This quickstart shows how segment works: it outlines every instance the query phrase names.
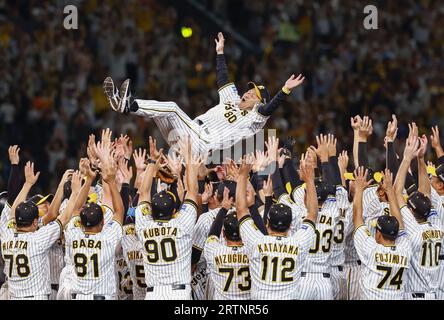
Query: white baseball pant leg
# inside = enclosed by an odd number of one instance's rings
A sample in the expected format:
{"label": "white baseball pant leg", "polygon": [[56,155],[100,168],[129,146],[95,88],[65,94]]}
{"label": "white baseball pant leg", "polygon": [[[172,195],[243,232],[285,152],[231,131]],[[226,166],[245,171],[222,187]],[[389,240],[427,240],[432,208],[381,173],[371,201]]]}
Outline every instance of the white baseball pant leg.
{"label": "white baseball pant leg", "polygon": [[135,100],[139,107],[135,114],[143,117],[153,119],[158,127],[163,137],[170,146],[174,146],[180,138],[189,135],[191,139],[193,153],[198,154],[206,154],[211,148],[211,143],[209,139],[209,132],[205,132],[205,129],[194,121],[174,102],[161,102],[154,100],[141,100],[137,99]]}
{"label": "white baseball pant leg", "polygon": [[191,300],[191,286],[186,284],[185,289],[173,290],[172,285],[163,285],[161,286],[155,286],[152,291],[146,293],[145,300]]}
{"label": "white baseball pant leg", "polygon": [[346,285],[346,275],[343,267],[339,268],[339,266],[333,266],[332,268],[331,279],[333,294],[333,299],[336,300],[346,300],[347,296]]}
{"label": "white baseball pant leg", "polygon": [[215,287],[213,282],[210,276],[208,276],[207,279],[205,291],[205,300],[214,300],[215,291]]}
{"label": "white baseball pant leg", "polygon": [[0,300],[9,300],[9,294],[8,285],[8,281],[4,282],[0,289]]}
{"label": "white baseball pant leg", "polygon": [[361,266],[356,263],[355,264],[346,266],[345,268],[346,280],[346,284],[347,300],[360,300],[361,283]]}
{"label": "white baseball pant leg", "polygon": [[207,280],[209,276],[207,273],[206,267],[198,269],[197,269],[193,275],[192,281],[191,284],[192,292],[192,296],[193,300],[205,300],[205,296]]}
{"label": "white baseball pant leg", "polygon": [[306,272],[305,276],[301,275],[299,286],[299,300],[333,300],[333,293],[331,279],[330,277],[326,277],[323,273],[312,273]]}

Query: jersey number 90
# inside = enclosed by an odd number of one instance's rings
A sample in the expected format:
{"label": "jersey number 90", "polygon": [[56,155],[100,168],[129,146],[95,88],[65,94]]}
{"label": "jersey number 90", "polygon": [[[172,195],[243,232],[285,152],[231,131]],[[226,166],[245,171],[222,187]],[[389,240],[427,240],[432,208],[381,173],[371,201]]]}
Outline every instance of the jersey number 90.
{"label": "jersey number 90", "polygon": [[147,258],[148,262],[152,263],[156,263],[161,260],[165,262],[174,262],[177,258],[177,253],[175,240],[172,238],[165,238],[159,241],[157,241],[152,239],[145,241],[144,246],[147,254]]}

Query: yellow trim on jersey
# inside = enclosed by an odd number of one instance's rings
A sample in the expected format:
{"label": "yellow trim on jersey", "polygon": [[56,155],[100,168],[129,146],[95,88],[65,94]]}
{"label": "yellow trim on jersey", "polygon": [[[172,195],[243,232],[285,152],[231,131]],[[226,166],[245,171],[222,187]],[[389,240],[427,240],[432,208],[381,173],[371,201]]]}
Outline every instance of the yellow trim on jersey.
{"label": "yellow trim on jersey", "polygon": [[63,232],[63,226],[61,222],[57,217],[55,221],[59,224],[60,230],[60,236],[62,236]]}
{"label": "yellow trim on jersey", "polygon": [[203,248],[200,247],[194,244],[193,243],[192,247],[200,251],[203,251]]}
{"label": "yellow trim on jersey", "polygon": [[198,206],[195,201],[194,201],[191,199],[185,199],[183,203],[184,204],[188,203],[189,204],[195,207],[196,211],[198,210]]}
{"label": "yellow trim on jersey", "polygon": [[149,110],[164,113],[174,113],[178,116],[180,120],[182,120],[185,125],[196,134],[199,138],[200,139],[206,143],[209,144],[210,142],[202,138],[199,133],[194,130],[176,111],[172,110],[161,110],[153,108],[145,107],[141,107],[139,104],[139,108],[143,110]]}
{"label": "yellow trim on jersey", "polygon": [[357,230],[362,227],[366,227],[366,225],[364,224],[361,225],[355,228],[355,230],[353,232],[353,237],[354,237]]}
{"label": "yellow trim on jersey", "polygon": [[207,238],[206,243],[217,242],[219,242],[219,238],[217,236],[213,235],[211,235],[211,236]]}
{"label": "yellow trim on jersey", "polygon": [[231,83],[228,83],[224,85],[218,89],[218,93],[222,90],[226,88],[231,85],[235,85],[234,82],[229,82]]}
{"label": "yellow trim on jersey", "polygon": [[239,224],[239,229],[243,223],[248,220],[252,220],[252,219],[251,215],[246,215],[240,219]]}
{"label": "yellow trim on jersey", "polygon": [[101,206],[108,208],[110,210],[111,210],[112,213],[114,213],[114,210],[110,207],[108,205],[102,204]]}

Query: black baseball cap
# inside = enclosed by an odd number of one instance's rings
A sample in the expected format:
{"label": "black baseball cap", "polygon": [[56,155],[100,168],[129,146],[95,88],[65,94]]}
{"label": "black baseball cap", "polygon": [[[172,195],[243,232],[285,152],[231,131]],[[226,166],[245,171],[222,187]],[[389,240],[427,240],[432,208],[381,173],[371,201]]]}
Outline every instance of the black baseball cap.
{"label": "black baseball cap", "polygon": [[176,207],[176,198],[173,193],[169,191],[164,190],[157,193],[152,197],[151,204],[152,215],[155,220],[167,220],[171,218]]}
{"label": "black baseball cap", "polygon": [[399,229],[399,223],[397,219],[393,216],[387,215],[382,215],[384,216],[380,216],[377,220],[376,229],[380,231],[384,236],[385,237],[391,240],[395,240],[398,235]]}
{"label": "black baseball cap", "polygon": [[429,215],[432,207],[431,200],[421,192],[418,191],[414,191],[408,198],[407,202],[407,206],[417,215],[421,217],[427,218]]}
{"label": "black baseball cap", "polygon": [[104,218],[104,211],[105,211],[103,207],[95,203],[88,203],[83,206],[83,207],[80,213],[80,219],[83,226],[88,227],[93,227],[99,224]]}
{"label": "black baseball cap", "polygon": [[291,208],[284,204],[276,203],[278,204],[273,204],[270,208],[268,217],[269,223],[270,228],[274,231],[283,232],[287,230],[290,226],[292,219],[292,213]]}
{"label": "black baseball cap", "polygon": [[7,200],[7,191],[4,191],[0,193],[0,214],[6,204]]}
{"label": "black baseball cap", "polygon": [[39,205],[47,201],[50,202],[51,202],[54,197],[52,194],[47,194],[49,195],[44,196],[40,194],[36,194],[27,200],[33,203],[38,206]]}
{"label": "black baseball cap", "polygon": [[271,97],[268,91],[265,86],[261,85],[257,85],[253,82],[248,82],[248,88],[250,89],[254,89],[257,96],[260,100],[261,102],[265,104],[269,102],[271,100],[270,97]]}
{"label": "black baseball cap", "polygon": [[70,198],[72,192],[71,183],[71,179],[70,179],[64,183],[63,188],[63,198],[65,199],[69,199],[69,196]]}
{"label": "black baseball cap", "polygon": [[241,240],[239,228],[239,223],[237,219],[236,214],[228,214],[225,219],[224,222],[224,233],[227,239],[233,241],[239,241]]}
{"label": "black baseball cap", "polygon": [[16,224],[18,227],[27,226],[31,225],[33,221],[39,217],[39,213],[38,208],[36,204],[30,201],[24,201],[26,202],[22,202],[16,207],[15,212],[15,216]]}
{"label": "black baseball cap", "polygon": [[235,199],[237,182],[230,180],[225,180],[218,185],[217,190],[217,194],[219,197],[223,197],[224,188],[227,187],[229,190],[229,197],[232,197],[234,201]]}
{"label": "black baseball cap", "polygon": [[436,171],[436,176],[440,181],[444,183],[444,164],[442,164],[437,167],[435,173]]}
{"label": "black baseball cap", "polygon": [[328,183],[321,179],[317,178],[316,180],[315,178],[315,184],[318,202],[323,202],[327,199],[329,195],[335,195],[335,187],[331,184]]}

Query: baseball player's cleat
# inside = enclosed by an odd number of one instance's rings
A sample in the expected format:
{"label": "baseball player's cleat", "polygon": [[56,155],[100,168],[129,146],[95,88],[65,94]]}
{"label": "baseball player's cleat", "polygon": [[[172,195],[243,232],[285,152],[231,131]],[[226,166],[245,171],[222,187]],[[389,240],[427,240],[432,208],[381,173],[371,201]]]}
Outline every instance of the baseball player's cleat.
{"label": "baseball player's cleat", "polygon": [[131,103],[130,83],[130,79],[126,79],[123,83],[120,89],[120,94],[118,110],[115,110],[122,113],[126,113],[129,111]]}
{"label": "baseball player's cleat", "polygon": [[112,109],[116,111],[120,112],[119,108],[120,102],[119,92],[110,76],[108,77],[103,81],[103,86],[104,92],[108,99]]}

